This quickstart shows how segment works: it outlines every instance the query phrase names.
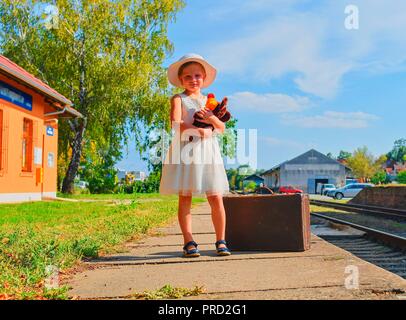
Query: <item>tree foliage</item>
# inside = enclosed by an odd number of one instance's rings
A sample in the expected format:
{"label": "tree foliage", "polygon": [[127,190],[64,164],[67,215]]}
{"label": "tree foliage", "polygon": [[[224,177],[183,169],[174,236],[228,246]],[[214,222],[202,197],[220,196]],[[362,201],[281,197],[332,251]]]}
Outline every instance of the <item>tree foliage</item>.
{"label": "tree foliage", "polygon": [[349,152],[342,150],[341,149],[337,158],[337,160],[346,160],[352,156],[353,155]]}
{"label": "tree foliage", "polygon": [[404,171],[402,171],[398,173],[396,181],[397,180],[399,183],[406,184],[406,170]]}
{"label": "tree foliage", "polygon": [[168,84],[162,64],[166,56],[172,52],[173,48],[167,36],[167,24],[174,19],[176,12],[184,6],[183,0],[122,0],[118,1],[96,0],[56,0],[52,2],[54,10],[48,13],[49,2],[41,0],[3,0],[0,4],[0,27],[3,32],[0,37],[0,50],[5,55],[73,101],[75,108],[85,116],[84,120],[76,119],[61,123],[59,129],[59,149],[61,157],[71,152],[70,158],[63,184],[63,192],[73,192],[73,184],[82,156],[83,147],[87,148],[92,143],[96,144],[96,150],[119,150],[119,142],[126,141],[134,133],[137,146],[141,144],[144,137],[139,126],[162,122],[166,115],[168,103]]}
{"label": "tree foliage", "polygon": [[227,177],[229,182],[230,190],[241,190],[243,187],[243,179],[248,176],[253,174],[262,175],[262,173],[266,171],[262,169],[253,170],[255,169],[249,167],[249,165],[240,165],[239,167],[235,168],[231,168],[226,170]]}
{"label": "tree foliage", "polygon": [[353,173],[356,177],[361,179],[365,181],[371,178],[376,172],[381,170],[382,165],[387,159],[385,155],[379,156],[381,157],[376,158],[369,152],[367,146],[360,148],[356,149],[351,157],[347,159],[347,165],[351,168]]}
{"label": "tree foliage", "polygon": [[406,160],[406,139],[399,139],[394,142],[394,145],[391,151],[387,154],[387,158],[390,160],[392,160],[395,162],[399,162],[404,163]]}
{"label": "tree foliage", "polygon": [[390,182],[390,180],[388,176],[385,171],[381,170],[382,171],[377,171],[371,178],[371,182],[378,185],[381,184],[386,184]]}

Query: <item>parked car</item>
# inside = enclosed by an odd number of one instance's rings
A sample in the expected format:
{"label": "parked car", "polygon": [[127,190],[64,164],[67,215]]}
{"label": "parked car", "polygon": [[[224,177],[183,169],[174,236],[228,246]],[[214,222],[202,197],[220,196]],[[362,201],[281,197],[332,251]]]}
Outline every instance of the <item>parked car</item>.
{"label": "parked car", "polygon": [[291,186],[281,186],[279,189],[279,193],[294,194],[299,193],[303,193],[303,190],[295,188]]}
{"label": "parked car", "polygon": [[344,197],[354,197],[362,190],[367,187],[372,187],[375,185],[368,183],[353,183],[345,186],[344,187],[333,190],[328,191],[327,195],[334,198],[338,200],[342,199]]}
{"label": "parked car", "polygon": [[337,187],[333,184],[323,184],[321,188],[321,195],[326,195],[328,191],[335,190],[336,188]]}
{"label": "parked car", "polygon": [[75,183],[75,186],[80,189],[86,189],[88,186],[89,185],[88,182],[84,181],[79,181]]}
{"label": "parked car", "polygon": [[357,179],[353,178],[346,178],[345,185],[348,185],[354,183],[359,183],[359,182]]}

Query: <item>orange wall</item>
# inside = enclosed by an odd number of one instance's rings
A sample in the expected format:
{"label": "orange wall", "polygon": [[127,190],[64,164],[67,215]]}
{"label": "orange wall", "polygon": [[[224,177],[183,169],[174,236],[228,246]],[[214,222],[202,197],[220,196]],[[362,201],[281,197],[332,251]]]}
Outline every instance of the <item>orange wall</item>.
{"label": "orange wall", "polygon": [[[55,111],[44,102],[44,97],[31,90],[0,74],[0,79],[18,89],[29,94],[33,97],[33,106],[32,111],[26,110],[0,98],[0,107],[3,111],[3,141],[2,146],[3,150],[3,168],[0,172],[0,193],[27,193],[56,192],[57,174],[57,147],[58,135],[56,122],[44,123],[44,111],[47,112]],[[22,172],[22,147],[23,121],[24,117],[33,120],[33,148],[40,148],[42,149],[42,165],[38,164],[34,164],[34,149],[33,149],[32,166],[32,173]],[[36,168],[44,168],[43,186],[37,183],[36,176]],[[53,168],[48,168],[48,152],[54,152],[54,164]],[[46,125],[54,127],[54,136],[46,136]],[[45,141],[45,147],[43,144],[43,136]]]}

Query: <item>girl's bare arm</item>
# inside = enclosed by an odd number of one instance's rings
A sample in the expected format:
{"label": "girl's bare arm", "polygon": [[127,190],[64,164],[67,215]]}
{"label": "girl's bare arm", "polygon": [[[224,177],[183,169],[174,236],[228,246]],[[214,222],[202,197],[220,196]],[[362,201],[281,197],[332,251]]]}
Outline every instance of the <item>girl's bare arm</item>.
{"label": "girl's bare arm", "polygon": [[194,128],[196,128],[192,125],[186,124],[182,119],[181,98],[177,95],[176,95],[171,98],[171,126],[173,129],[174,124],[180,125],[180,131],[182,132],[187,129]]}
{"label": "girl's bare arm", "polygon": [[215,116],[213,115],[214,116],[210,116],[208,119],[213,126],[214,126],[214,130],[215,130],[221,134],[224,132],[225,128],[225,123],[220,120]]}
{"label": "girl's bare arm", "polygon": [[219,132],[221,134],[224,132],[225,128],[225,123],[224,123],[215,116],[214,115],[209,109],[205,108],[200,111],[202,115],[204,120],[202,122],[208,123],[213,125],[215,131]]}
{"label": "girl's bare arm", "polygon": [[171,98],[171,127],[172,129],[175,124],[180,126],[180,133],[181,133],[185,130],[189,129],[193,129],[197,130],[202,137],[204,136],[206,131],[209,131],[201,128],[198,128],[193,125],[185,123],[182,119],[182,117],[181,98],[177,95],[176,95]]}

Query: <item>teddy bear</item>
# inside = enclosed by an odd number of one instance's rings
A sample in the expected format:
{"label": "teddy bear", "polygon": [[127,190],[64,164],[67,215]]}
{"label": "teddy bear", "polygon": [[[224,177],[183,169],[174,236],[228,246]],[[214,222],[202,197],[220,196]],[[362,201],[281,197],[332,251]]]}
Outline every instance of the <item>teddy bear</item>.
{"label": "teddy bear", "polygon": [[[219,104],[215,98],[214,94],[210,93],[207,97],[206,108],[207,108],[212,111],[215,116],[220,119],[224,123],[230,120],[231,116],[230,112],[226,108],[228,100],[229,99],[225,98]],[[196,111],[194,115],[194,120],[193,125],[200,128],[210,128],[214,131],[214,127],[212,124],[208,124],[200,121],[201,120],[203,120],[203,116],[201,115],[200,111]]]}

